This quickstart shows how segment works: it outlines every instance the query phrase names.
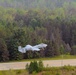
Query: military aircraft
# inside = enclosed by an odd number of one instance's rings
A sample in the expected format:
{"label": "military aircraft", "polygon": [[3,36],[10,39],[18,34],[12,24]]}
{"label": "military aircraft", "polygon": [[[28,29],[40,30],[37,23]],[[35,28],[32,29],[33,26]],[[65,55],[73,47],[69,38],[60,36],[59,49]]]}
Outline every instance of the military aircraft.
{"label": "military aircraft", "polygon": [[46,44],[42,43],[34,46],[28,45],[27,45],[24,47],[18,46],[18,51],[22,53],[27,53],[25,52],[31,50],[34,51],[40,51],[40,49],[42,49],[46,47],[48,45]]}

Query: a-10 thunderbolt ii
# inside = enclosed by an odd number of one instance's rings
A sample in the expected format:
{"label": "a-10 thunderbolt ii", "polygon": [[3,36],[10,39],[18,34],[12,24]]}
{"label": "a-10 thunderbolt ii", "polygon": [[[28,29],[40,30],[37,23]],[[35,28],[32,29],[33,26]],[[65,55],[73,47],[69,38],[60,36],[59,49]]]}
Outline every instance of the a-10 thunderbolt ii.
{"label": "a-10 thunderbolt ii", "polygon": [[18,51],[22,53],[27,53],[25,52],[31,50],[34,51],[40,51],[40,49],[42,49],[46,47],[48,45],[46,44],[42,43],[34,46],[28,45],[27,45],[24,47],[18,46]]}

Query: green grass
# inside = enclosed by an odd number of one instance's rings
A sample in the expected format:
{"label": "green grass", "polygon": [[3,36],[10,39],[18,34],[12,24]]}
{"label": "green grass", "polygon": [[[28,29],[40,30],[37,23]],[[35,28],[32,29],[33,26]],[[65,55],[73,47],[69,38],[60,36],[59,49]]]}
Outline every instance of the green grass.
{"label": "green grass", "polygon": [[28,75],[28,72],[25,70],[9,70],[5,71],[0,71],[0,75]]}
{"label": "green grass", "polygon": [[27,70],[14,70],[4,71],[0,71],[0,75],[76,75],[76,67],[70,66],[65,66],[61,67],[49,67],[51,68],[48,67],[43,69],[43,71],[38,73],[34,72],[31,74],[29,74]]}
{"label": "green grass", "polygon": [[59,67],[55,67],[45,68],[42,74],[43,75],[76,75],[76,67],[68,65],[68,66]]}
{"label": "green grass", "polygon": [[54,60],[67,59],[76,59],[76,55],[63,55],[63,58],[62,55],[59,56],[51,57],[40,58],[30,59],[21,60],[9,61],[9,63],[12,62],[23,62],[37,60],[35,61],[42,60]]}
{"label": "green grass", "polygon": [[[53,60],[66,59],[76,59],[76,55],[61,55],[59,56],[51,57],[39,58],[31,59],[19,60],[20,61],[27,61],[40,60]],[[62,56],[63,56],[63,57],[62,58]]]}

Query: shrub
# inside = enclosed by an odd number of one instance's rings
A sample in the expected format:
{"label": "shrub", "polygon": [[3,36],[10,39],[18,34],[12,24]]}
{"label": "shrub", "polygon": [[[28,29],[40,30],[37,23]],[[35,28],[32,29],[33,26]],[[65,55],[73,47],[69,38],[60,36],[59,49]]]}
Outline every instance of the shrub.
{"label": "shrub", "polygon": [[43,65],[42,61],[36,62],[38,61],[34,61],[29,64],[31,65],[28,65],[27,63],[26,68],[29,72],[30,73],[37,72],[35,73],[42,71],[43,69]]}
{"label": "shrub", "polygon": [[58,73],[56,73],[56,75],[61,75]]}
{"label": "shrub", "polygon": [[68,66],[64,66],[61,68],[69,71],[76,69],[75,68],[75,67],[69,65]]}
{"label": "shrub", "polygon": [[29,68],[28,62],[26,65],[26,70],[30,69]]}
{"label": "shrub", "polygon": [[42,71],[43,69],[43,62],[41,61],[39,61],[39,71]]}

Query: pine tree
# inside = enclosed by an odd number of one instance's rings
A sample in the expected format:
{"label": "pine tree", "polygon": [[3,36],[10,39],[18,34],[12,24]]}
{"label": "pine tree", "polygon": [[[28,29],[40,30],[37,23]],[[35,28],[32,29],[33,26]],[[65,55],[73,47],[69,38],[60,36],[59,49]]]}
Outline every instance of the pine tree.
{"label": "pine tree", "polygon": [[9,53],[7,49],[7,46],[4,40],[5,39],[0,38],[0,61],[8,61],[9,59]]}
{"label": "pine tree", "polygon": [[76,45],[72,46],[72,48],[70,54],[72,55],[76,55]]}
{"label": "pine tree", "polygon": [[23,56],[18,50],[19,42],[16,42],[18,41],[14,39],[10,39],[8,44],[8,48],[10,56],[9,55],[11,61],[12,60],[19,60],[23,58]]}

